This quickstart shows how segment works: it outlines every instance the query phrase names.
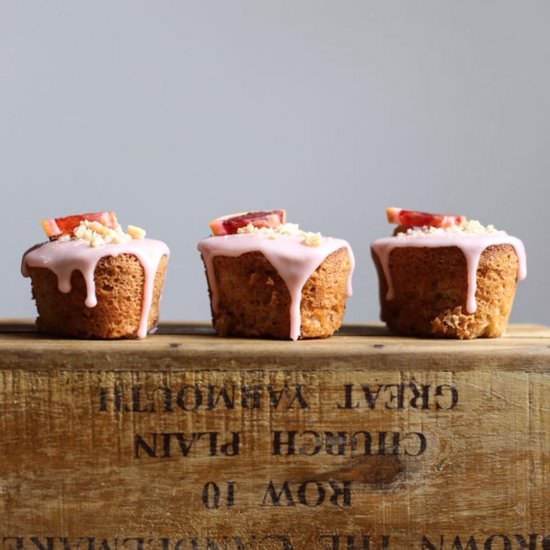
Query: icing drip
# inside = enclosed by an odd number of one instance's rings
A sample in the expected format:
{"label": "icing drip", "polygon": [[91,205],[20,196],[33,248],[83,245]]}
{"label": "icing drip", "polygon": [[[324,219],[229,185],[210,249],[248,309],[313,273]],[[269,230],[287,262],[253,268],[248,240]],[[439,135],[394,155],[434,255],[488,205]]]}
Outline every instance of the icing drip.
{"label": "icing drip", "polygon": [[23,257],[22,264],[22,273],[25,277],[29,276],[28,267],[48,268],[56,274],[58,282],[58,288],[60,292],[67,293],[71,291],[71,274],[76,270],[82,273],[86,286],[86,294],[85,305],[90,308],[96,307],[97,303],[94,275],[97,264],[101,258],[108,256],[117,256],[121,254],[129,254],[135,256],[141,264],[144,270],[144,284],[141,315],[138,333],[138,338],[144,338],[147,334],[148,319],[152,303],[155,276],[162,256],[169,256],[169,250],[166,244],[158,240],[146,239],[135,239],[121,244],[108,244],[98,247],[90,247],[88,243],[82,240],[58,241],[51,241],[30,249]]}
{"label": "icing drip", "polygon": [[303,237],[280,235],[273,239],[260,234],[241,234],[210,237],[200,242],[198,248],[204,260],[212,299],[212,310],[217,313],[219,305],[219,296],[213,264],[214,257],[219,256],[235,257],[251,252],[261,252],[277,271],[285,283],[290,293],[290,339],[295,340],[299,339],[301,328],[301,315],[300,311],[302,289],[309,278],[324,260],[331,254],[342,247],[347,249],[351,265],[348,281],[348,297],[352,294],[351,282],[354,265],[354,257],[350,245],[344,240],[327,237],[322,237],[319,246],[312,247],[303,244]]}
{"label": "icing drip", "polygon": [[386,296],[386,300],[392,300],[394,296],[394,289],[389,264],[391,252],[396,248],[407,247],[428,247],[432,248],[439,247],[458,247],[462,252],[465,258],[467,267],[467,295],[466,308],[468,313],[473,314],[476,310],[477,271],[482,253],[488,246],[508,244],[513,246],[519,261],[518,280],[523,280],[527,275],[525,249],[523,243],[518,239],[509,235],[502,230],[489,233],[468,233],[444,232],[433,234],[400,235],[381,239],[374,241],[371,246],[379,259],[386,279],[388,288]]}

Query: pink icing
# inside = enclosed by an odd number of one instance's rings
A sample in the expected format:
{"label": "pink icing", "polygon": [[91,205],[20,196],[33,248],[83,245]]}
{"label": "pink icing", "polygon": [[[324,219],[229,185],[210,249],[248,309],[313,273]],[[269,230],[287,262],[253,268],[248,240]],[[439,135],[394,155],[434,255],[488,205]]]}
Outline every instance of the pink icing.
{"label": "pink icing", "polygon": [[315,247],[303,244],[303,238],[299,237],[278,235],[274,240],[263,235],[246,233],[231,235],[210,237],[200,242],[198,248],[204,260],[212,298],[212,308],[215,313],[219,305],[219,298],[216,279],[213,266],[213,257],[222,256],[236,257],[249,252],[261,252],[277,271],[286,284],[289,291],[291,300],[290,311],[290,339],[295,340],[299,339],[301,327],[301,317],[300,310],[302,289],[309,278],[324,260],[332,253],[341,248],[346,248],[350,257],[351,266],[348,282],[348,297],[352,294],[351,282],[354,265],[354,257],[350,245],[344,240],[327,237],[322,237],[320,245]]}
{"label": "pink icing", "polygon": [[48,268],[56,274],[58,281],[58,288],[60,292],[67,293],[71,291],[71,274],[76,270],[81,272],[85,281],[87,294],[85,302],[86,306],[92,308],[97,305],[97,301],[94,277],[96,266],[100,259],[107,256],[117,256],[121,254],[130,254],[137,257],[144,269],[145,276],[140,323],[138,331],[138,338],[144,338],[147,334],[147,329],[149,314],[152,303],[155,276],[162,256],[169,256],[169,250],[166,244],[161,241],[150,239],[133,239],[126,243],[118,244],[108,244],[96,247],[90,247],[88,243],[82,240],[60,241],[51,241],[30,249],[23,257],[22,264],[22,273],[25,277],[29,276],[28,267],[37,267]]}
{"label": "pink icing", "polygon": [[395,248],[408,247],[458,247],[462,252],[466,260],[468,285],[466,309],[469,314],[475,313],[477,307],[475,298],[477,286],[477,270],[481,255],[486,248],[493,245],[509,244],[513,246],[519,261],[518,280],[523,280],[527,274],[525,249],[523,243],[518,239],[507,234],[503,230],[492,233],[457,234],[452,232],[420,235],[403,235],[385,238],[374,241],[371,246],[379,259],[388,285],[386,299],[391,301],[394,297],[394,289],[389,264],[390,255]]}

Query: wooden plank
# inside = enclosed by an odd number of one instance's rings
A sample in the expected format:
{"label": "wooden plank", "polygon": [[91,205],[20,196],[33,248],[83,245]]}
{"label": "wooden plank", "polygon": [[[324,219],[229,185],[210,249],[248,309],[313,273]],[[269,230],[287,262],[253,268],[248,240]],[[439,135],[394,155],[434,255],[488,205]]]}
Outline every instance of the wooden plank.
{"label": "wooden plank", "polygon": [[[213,330],[209,323],[199,322],[181,322],[169,321],[159,323],[158,334],[200,334],[205,333],[212,334]],[[336,336],[344,335],[349,336],[355,335],[360,336],[386,336],[390,334],[382,323],[372,323],[370,324],[348,324],[343,326]],[[538,324],[511,324],[503,337],[504,339],[514,337],[550,337],[550,327]],[[37,332],[33,321],[29,319],[18,319],[0,319],[0,335],[15,332]]]}
{"label": "wooden plank", "polygon": [[550,549],[550,329],[535,325],[511,327],[504,339],[467,342],[406,339],[388,335],[381,326],[350,326],[330,340],[298,342],[222,339],[212,336],[206,325],[164,324],[159,334],[142,341],[93,342],[49,339],[36,334],[28,322],[10,321],[0,331],[0,550],[311,550],[399,549],[452,550]]}
{"label": "wooden plank", "polygon": [[215,337],[207,325],[172,324],[161,326],[159,334],[144,340],[90,341],[55,339],[37,335],[29,324],[9,324],[7,330],[0,331],[0,352],[5,358],[0,367],[24,360],[26,368],[63,366],[72,360],[89,369],[102,368],[105,361],[116,355],[117,361],[111,361],[110,368],[115,370],[148,368],[152,362],[159,361],[168,369],[188,369],[190,359],[195,368],[227,369],[232,360],[239,361],[238,368],[244,370],[261,367],[278,369],[295,368],[297,364],[304,369],[364,368],[366,359],[370,368],[381,366],[399,369],[409,367],[412,356],[425,369],[471,369],[481,360],[486,367],[505,369],[522,367],[544,372],[549,368],[546,361],[550,354],[550,330],[543,327],[512,326],[507,336],[500,339],[482,339],[471,341],[414,339],[389,335],[382,326],[369,326],[345,328],[342,334],[329,339],[295,342],[249,339],[231,339]]}

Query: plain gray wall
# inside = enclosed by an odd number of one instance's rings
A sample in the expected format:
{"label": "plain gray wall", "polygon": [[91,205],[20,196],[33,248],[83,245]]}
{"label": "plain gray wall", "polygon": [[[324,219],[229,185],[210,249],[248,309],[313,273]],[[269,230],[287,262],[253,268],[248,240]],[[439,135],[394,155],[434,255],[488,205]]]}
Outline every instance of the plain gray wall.
{"label": "plain gray wall", "polygon": [[369,241],[390,232],[383,209],[389,205],[463,214],[495,225],[523,239],[528,249],[529,277],[520,285],[512,319],[524,322],[549,322],[549,259],[547,248],[550,159],[548,137],[550,126],[550,2],[521,0],[195,1],[35,1],[0,1],[0,179],[4,233],[0,269],[0,317],[34,316],[29,283],[18,274],[21,254],[28,246],[44,238],[39,223],[42,218],[103,209],[116,209],[122,222],[145,226],[150,236],[165,239],[173,249],[162,309],[164,319],[209,319],[206,285],[195,243],[208,233],[208,221],[216,215],[249,209],[287,208],[290,219],[309,229],[349,239],[358,261],[347,321],[378,319],[377,284],[369,253]]}

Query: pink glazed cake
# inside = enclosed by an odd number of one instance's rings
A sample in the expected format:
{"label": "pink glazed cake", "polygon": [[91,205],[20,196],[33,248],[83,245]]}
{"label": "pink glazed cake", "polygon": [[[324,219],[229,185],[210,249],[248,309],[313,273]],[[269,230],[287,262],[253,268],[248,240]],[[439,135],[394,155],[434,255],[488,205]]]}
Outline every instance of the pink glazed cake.
{"label": "pink glazed cake", "polygon": [[242,213],[215,219],[210,224],[213,235],[201,241],[198,246],[204,263],[210,296],[213,324],[218,334],[224,336],[264,337],[295,340],[309,338],[321,338],[330,336],[341,326],[347,297],[351,295],[351,281],[354,265],[354,255],[347,241],[301,230],[298,225],[287,223],[285,210]]}
{"label": "pink glazed cake", "polygon": [[110,339],[119,338],[143,338],[156,327],[159,315],[159,306],[169,253],[167,245],[161,241],[145,238],[145,231],[135,226],[128,226],[126,233],[122,230],[113,212],[103,212],[42,221],[42,225],[50,241],[35,246],[25,253],[22,260],[22,275],[31,278],[33,295],[38,310],[37,327],[41,332],[65,337]]}
{"label": "pink glazed cake", "polygon": [[401,335],[466,339],[501,336],[506,327],[513,303],[517,281],[525,278],[527,273],[525,248],[520,240],[494,228],[460,216],[432,214],[389,207],[387,211],[389,222],[398,224],[393,236],[374,241],[371,246],[372,256],[378,272],[381,309],[381,318],[392,331]]}

